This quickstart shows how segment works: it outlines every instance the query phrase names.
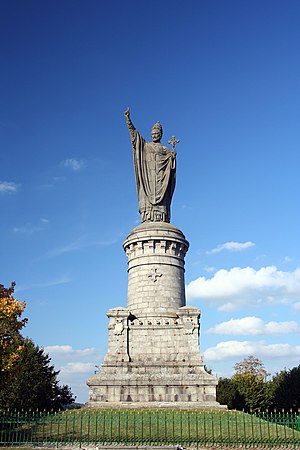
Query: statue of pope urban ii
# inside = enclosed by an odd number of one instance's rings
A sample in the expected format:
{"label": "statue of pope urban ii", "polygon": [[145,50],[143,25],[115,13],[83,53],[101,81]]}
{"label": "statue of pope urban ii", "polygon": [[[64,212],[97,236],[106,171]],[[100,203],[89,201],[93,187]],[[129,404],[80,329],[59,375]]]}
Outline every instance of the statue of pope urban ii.
{"label": "statue of pope urban ii", "polygon": [[138,195],[139,211],[142,222],[150,221],[159,222],[170,222],[170,206],[175,186],[176,172],[176,149],[171,151],[160,143],[163,133],[161,124],[157,121],[152,128],[152,142],[146,141],[135,128],[131,120],[129,108],[124,112],[132,143],[137,191]]}

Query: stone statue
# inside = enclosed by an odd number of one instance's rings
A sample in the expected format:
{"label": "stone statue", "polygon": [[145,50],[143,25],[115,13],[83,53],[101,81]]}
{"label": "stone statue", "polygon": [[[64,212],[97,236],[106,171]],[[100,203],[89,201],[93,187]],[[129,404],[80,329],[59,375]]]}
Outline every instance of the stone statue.
{"label": "stone statue", "polygon": [[158,122],[153,125],[152,130],[152,142],[146,141],[135,128],[130,118],[130,112],[129,107],[124,113],[131,138],[133,150],[135,175],[138,197],[139,211],[142,222],[150,221],[153,222],[170,222],[170,206],[175,186],[176,172],[176,155],[175,144],[180,141],[173,137],[169,142],[172,146],[172,152],[160,143],[163,133],[161,124]]}

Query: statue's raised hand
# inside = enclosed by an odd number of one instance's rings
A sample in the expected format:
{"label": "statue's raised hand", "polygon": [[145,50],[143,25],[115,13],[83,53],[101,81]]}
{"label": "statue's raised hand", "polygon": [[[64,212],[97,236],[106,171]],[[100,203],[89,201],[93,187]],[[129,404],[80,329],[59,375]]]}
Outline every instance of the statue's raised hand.
{"label": "statue's raised hand", "polygon": [[128,106],[127,108],[124,112],[124,114],[126,118],[130,118],[130,109]]}

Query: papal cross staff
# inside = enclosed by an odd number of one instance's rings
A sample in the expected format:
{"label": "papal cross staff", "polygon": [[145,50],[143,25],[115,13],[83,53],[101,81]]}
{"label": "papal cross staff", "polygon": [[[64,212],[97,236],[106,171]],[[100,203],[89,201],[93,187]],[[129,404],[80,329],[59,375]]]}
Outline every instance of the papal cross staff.
{"label": "papal cross staff", "polygon": [[172,145],[172,150],[175,154],[176,152],[175,145],[181,141],[177,139],[176,140],[175,136],[171,136],[173,137],[167,142]]}

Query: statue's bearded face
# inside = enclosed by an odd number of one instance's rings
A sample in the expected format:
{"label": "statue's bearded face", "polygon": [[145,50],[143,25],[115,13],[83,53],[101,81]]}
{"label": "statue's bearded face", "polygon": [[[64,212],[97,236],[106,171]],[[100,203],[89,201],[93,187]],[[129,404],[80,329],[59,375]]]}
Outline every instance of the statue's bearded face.
{"label": "statue's bearded face", "polygon": [[152,141],[155,142],[160,142],[162,137],[162,135],[161,131],[157,128],[153,128],[152,131]]}

